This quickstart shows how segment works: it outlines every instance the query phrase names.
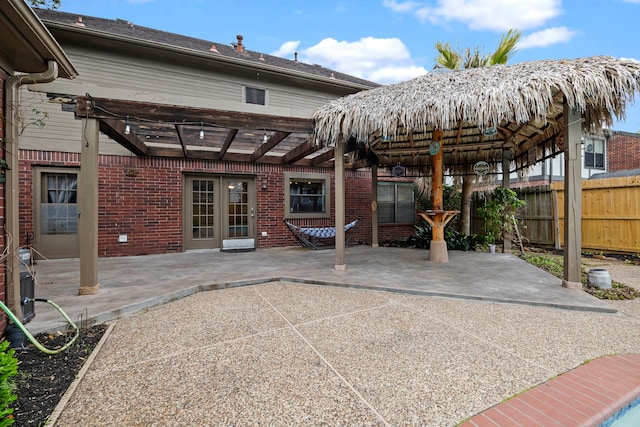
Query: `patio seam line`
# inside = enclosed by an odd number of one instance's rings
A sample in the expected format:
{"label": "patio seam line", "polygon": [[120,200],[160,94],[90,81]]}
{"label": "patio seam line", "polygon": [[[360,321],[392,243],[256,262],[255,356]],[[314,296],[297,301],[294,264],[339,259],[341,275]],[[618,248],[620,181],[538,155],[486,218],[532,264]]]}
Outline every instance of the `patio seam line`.
{"label": "patio seam line", "polygon": [[[118,309],[99,313],[94,316],[87,317],[86,321],[89,325],[108,322],[125,316],[134,314],[143,310],[174,301],[201,292],[255,285],[272,282],[287,282],[299,284],[306,284],[368,290],[384,292],[436,297],[507,304],[515,304],[557,309],[592,312],[606,314],[621,314],[614,308],[610,308],[581,305],[577,306],[521,300],[486,297],[415,289],[407,289],[370,285],[362,285],[320,280],[288,277],[270,277],[262,278],[247,279],[236,281],[197,285],[155,297],[122,307]],[[33,333],[50,332],[58,332],[66,325],[60,322],[60,325],[47,329],[33,331]]]}
{"label": "patio seam line", "polygon": [[289,326],[304,342],[340,380],[359,398],[361,402],[373,412],[380,422],[381,422],[386,426],[391,426],[380,413],[373,407],[371,403],[360,394],[356,389],[323,355],[316,347],[312,345],[302,333],[298,329],[295,324],[291,323],[289,319],[283,314],[266,298],[258,291],[256,291],[261,298],[280,316],[286,321]]}

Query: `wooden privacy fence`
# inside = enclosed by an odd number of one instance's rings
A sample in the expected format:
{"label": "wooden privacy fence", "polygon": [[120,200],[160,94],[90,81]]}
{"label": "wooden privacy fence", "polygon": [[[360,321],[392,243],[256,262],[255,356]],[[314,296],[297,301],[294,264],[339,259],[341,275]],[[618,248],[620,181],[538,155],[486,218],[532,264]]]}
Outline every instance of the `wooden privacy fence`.
{"label": "wooden privacy fence", "polygon": [[[640,176],[582,180],[582,250],[610,252],[640,253]],[[560,249],[564,243],[564,182],[558,182],[550,185],[514,189],[527,204],[517,214],[521,234],[533,245],[551,246]],[[483,204],[483,200],[475,200],[472,206],[473,218],[472,233],[482,233],[482,219],[477,216],[476,209]]]}
{"label": "wooden privacy fence", "polygon": [[[582,248],[591,250],[636,253],[640,253],[640,176],[633,176],[629,177],[622,177],[582,181]],[[563,183],[555,183],[550,187],[557,192],[558,206],[564,207],[564,194]],[[559,211],[560,241],[563,244],[564,210],[562,207]]]}

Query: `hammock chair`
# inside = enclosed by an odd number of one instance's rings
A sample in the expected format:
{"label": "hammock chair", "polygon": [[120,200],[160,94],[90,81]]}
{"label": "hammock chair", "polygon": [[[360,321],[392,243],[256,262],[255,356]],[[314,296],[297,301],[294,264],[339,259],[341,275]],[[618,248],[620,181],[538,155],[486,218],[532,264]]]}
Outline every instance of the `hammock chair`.
{"label": "hammock chair", "polygon": [[[327,242],[331,239],[335,238],[336,234],[336,227],[299,227],[285,220],[284,222],[296,239],[303,247],[307,247],[313,250],[318,250],[320,246],[326,246],[331,243],[334,241]],[[355,220],[345,225],[345,247],[347,247],[353,236],[353,232],[359,220],[360,219],[355,219]]]}

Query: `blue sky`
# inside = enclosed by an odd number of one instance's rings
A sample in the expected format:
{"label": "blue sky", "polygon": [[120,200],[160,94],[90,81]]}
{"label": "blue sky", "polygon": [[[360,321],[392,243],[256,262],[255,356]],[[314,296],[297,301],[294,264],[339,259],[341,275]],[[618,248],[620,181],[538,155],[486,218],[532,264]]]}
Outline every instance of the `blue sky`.
{"label": "blue sky", "polygon": [[[437,56],[436,42],[448,43],[454,48],[478,47],[484,53],[491,53],[498,44],[502,35],[512,28],[522,31],[522,39],[510,63],[534,60],[572,58],[601,55],[640,60],[640,0],[397,0],[223,0],[62,0],[61,11],[113,19],[124,19],[135,24],[209,40],[214,43],[227,44],[235,41],[238,34],[243,35],[246,49],[293,59],[294,52],[298,52],[299,60],[320,65],[380,83],[391,83],[409,79],[433,69]],[[636,102],[628,107],[626,120],[616,122],[612,129],[630,132],[640,132],[640,93]]]}

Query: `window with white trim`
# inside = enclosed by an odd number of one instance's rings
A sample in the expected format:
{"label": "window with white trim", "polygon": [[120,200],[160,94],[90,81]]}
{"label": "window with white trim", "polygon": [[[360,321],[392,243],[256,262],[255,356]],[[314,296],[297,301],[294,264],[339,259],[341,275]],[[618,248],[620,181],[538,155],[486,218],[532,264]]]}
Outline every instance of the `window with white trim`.
{"label": "window with white trim", "polygon": [[594,137],[586,137],[584,145],[584,167],[587,168],[601,169],[605,170],[605,148],[606,146],[604,138]]}
{"label": "window with white trim", "polygon": [[412,183],[400,182],[378,182],[378,186],[377,190],[378,194],[378,222],[382,224],[387,223],[415,223],[415,196]]}

